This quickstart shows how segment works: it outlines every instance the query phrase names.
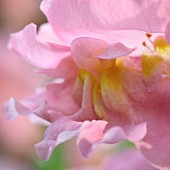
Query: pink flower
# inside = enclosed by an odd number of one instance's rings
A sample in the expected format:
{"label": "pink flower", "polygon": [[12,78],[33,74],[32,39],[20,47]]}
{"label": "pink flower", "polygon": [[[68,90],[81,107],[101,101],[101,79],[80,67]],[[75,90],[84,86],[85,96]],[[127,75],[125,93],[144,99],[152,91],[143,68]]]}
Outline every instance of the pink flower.
{"label": "pink flower", "polygon": [[160,169],[170,169],[170,148],[169,144],[170,136],[170,118],[169,120],[170,108],[169,102],[170,94],[169,88],[170,83],[169,72],[169,62],[170,46],[166,41],[170,41],[169,26],[169,13],[170,5],[169,1],[158,0],[142,1],[134,0],[122,1],[124,0],[114,1],[110,0],[100,1],[95,0],[91,1],[75,0],[44,0],[40,7],[47,17],[49,23],[41,26],[37,36],[35,24],[31,24],[25,27],[22,31],[11,35],[9,47],[21,55],[23,59],[37,67],[40,73],[45,74],[57,80],[51,82],[41,91],[21,102],[11,98],[4,110],[7,117],[13,117],[19,114],[24,115],[35,114],[51,123],[45,132],[43,141],[35,145],[38,154],[44,159],[48,159],[56,146],[76,136],[78,137],[77,144],[84,156],[87,156],[98,145],[102,143],[112,144],[124,140],[129,140],[135,143],[147,160]]}

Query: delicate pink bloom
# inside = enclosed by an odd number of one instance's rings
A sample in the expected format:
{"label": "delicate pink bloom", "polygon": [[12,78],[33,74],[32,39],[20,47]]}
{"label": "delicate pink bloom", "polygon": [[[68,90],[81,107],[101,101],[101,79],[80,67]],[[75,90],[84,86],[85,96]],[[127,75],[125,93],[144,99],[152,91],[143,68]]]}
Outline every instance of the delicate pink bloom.
{"label": "delicate pink bloom", "polygon": [[[153,164],[161,169],[170,169],[170,144],[169,146],[170,132],[169,120],[170,108],[169,102],[170,94],[169,62],[170,46],[166,41],[164,35],[170,42],[169,27],[169,14],[170,4],[168,0],[147,1],[129,0],[125,2],[124,0],[107,0],[103,1],[93,0],[86,1],[82,0],[44,0],[41,5],[41,8],[47,17],[49,23],[42,26],[37,34],[35,25],[31,24],[27,26],[21,31],[11,36],[9,47],[22,56],[23,59],[37,67],[39,73],[43,73],[57,80],[50,83],[43,89],[34,96],[20,102],[13,98],[7,103],[8,107],[4,107],[4,111],[7,117],[15,117],[17,114],[26,115],[33,113],[51,123],[44,135],[44,140],[36,145],[37,152],[44,159],[48,159],[56,146],[78,135],[77,143],[83,155],[87,156],[98,144],[105,143],[111,144],[126,139],[134,142],[146,158]],[[63,78],[60,82],[58,78]]]}

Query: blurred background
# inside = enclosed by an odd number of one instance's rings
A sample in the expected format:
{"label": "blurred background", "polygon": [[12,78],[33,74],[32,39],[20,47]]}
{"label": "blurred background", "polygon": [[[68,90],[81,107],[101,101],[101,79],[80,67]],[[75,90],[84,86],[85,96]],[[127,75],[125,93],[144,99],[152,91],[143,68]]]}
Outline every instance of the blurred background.
{"label": "blurred background", "polygon": [[[0,113],[0,170],[82,170],[93,169],[100,170],[111,169],[109,168],[102,168],[108,158],[114,154],[118,153],[126,148],[133,148],[132,144],[125,142],[116,147],[114,146],[102,146],[97,150],[93,152],[90,158],[84,160],[77,149],[75,139],[62,145],[57,148],[49,161],[42,161],[36,154],[34,148],[34,144],[38,142],[42,139],[45,128],[39,125],[32,124],[27,117],[19,117],[11,121],[5,119],[2,113],[2,104],[12,96],[18,99],[21,99],[31,94],[39,86],[43,86],[45,79],[42,75],[37,75],[33,72],[34,68],[23,61],[15,54],[7,49],[7,45],[10,33],[16,32],[22,29],[26,25],[32,22],[37,24],[38,26],[47,21],[45,17],[39,8],[41,0],[0,0],[0,108],[1,106]],[[129,155],[127,154],[123,157],[124,161],[129,159]],[[123,160],[119,159],[118,162],[119,166]],[[118,168],[114,170],[124,170]],[[132,168],[128,170],[134,170]]]}

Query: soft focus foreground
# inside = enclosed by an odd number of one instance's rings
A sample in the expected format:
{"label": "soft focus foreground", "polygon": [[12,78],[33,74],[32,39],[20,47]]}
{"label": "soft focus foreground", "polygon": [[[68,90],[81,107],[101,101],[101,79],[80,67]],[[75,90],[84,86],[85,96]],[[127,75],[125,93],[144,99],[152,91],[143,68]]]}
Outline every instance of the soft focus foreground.
{"label": "soft focus foreground", "polygon": [[170,148],[169,144],[170,134],[169,118],[170,110],[169,100],[170,96],[169,86],[170,86],[169,70],[170,40],[170,31],[169,33],[170,21],[169,14],[170,4],[168,0],[152,0],[148,1],[144,0],[140,1],[136,0],[118,1],[107,0],[103,1],[63,0],[44,0],[41,4],[41,9],[48,19],[48,23],[41,26],[38,32],[35,24],[29,24],[21,31],[12,35],[9,43],[9,47],[20,55],[23,59],[37,68],[37,72],[49,76],[53,81],[49,82],[45,87],[33,95],[24,100],[18,100],[12,97],[4,107],[4,114],[10,119],[15,117],[20,114],[25,116],[33,114],[48,122],[49,126],[45,132],[43,141],[35,145],[37,152],[42,159],[48,160],[56,146],[77,136],[77,145],[83,156],[86,157],[101,143],[112,144],[125,140],[133,142],[149,162],[153,166],[163,170],[170,170]]}

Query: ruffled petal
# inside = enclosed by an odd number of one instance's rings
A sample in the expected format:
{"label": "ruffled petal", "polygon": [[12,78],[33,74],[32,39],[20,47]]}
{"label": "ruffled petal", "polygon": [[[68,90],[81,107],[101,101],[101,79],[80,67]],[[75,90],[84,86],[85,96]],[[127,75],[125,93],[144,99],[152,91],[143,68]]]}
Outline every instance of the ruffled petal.
{"label": "ruffled petal", "polygon": [[18,32],[19,33],[12,34],[9,43],[9,48],[13,50],[17,53],[23,57],[23,59],[37,67],[40,68],[46,69],[51,68],[56,68],[58,65],[62,60],[64,58],[70,55],[70,51],[69,47],[63,46],[58,45],[50,43],[43,43],[38,41],[36,36],[36,25],[32,24],[27,25],[22,31]]}
{"label": "ruffled petal", "polygon": [[99,60],[102,59],[116,59],[114,58],[125,56],[133,52],[135,50],[133,49],[128,48],[121,43],[110,44],[110,45],[105,41],[100,39],[84,37],[85,38],[80,38],[76,39],[72,42],[71,49],[72,56],[79,67],[80,69],[84,69],[88,71],[93,73],[97,76],[102,70],[104,66],[104,61]]}
{"label": "ruffled petal", "polygon": [[99,121],[101,120],[93,122],[90,126],[86,127],[80,134],[78,137],[78,144],[80,151],[84,157],[87,157],[89,154],[91,150],[92,144],[96,142],[98,142],[98,140],[100,140],[103,136],[104,131],[105,127],[107,124],[107,122],[105,121]]}
{"label": "ruffled petal", "polygon": [[12,119],[21,114],[21,115],[25,115],[26,116],[31,114],[31,110],[23,105],[19,102],[13,98],[11,98],[3,107],[3,112],[6,118],[8,119]]}
{"label": "ruffled petal", "polygon": [[78,38],[72,42],[71,49],[72,56],[74,59],[76,63],[79,67],[81,69],[85,69],[90,72],[94,72],[92,73],[97,74],[96,72],[102,69],[102,64],[96,57],[96,55],[101,53],[107,48],[108,44],[108,43],[103,40],[92,38]]}
{"label": "ruffled petal", "polygon": [[125,129],[125,128],[118,126],[113,126],[106,131],[106,127],[107,123],[106,121],[96,121],[96,122],[85,128],[84,131],[82,131],[78,138],[78,143],[80,150],[83,155],[83,156],[87,157],[98,145],[103,143],[108,144],[114,144],[119,142],[123,140],[128,140],[134,142],[141,141],[139,140],[143,139],[146,134],[147,130],[146,127],[146,123],[141,123],[137,125],[129,125],[129,127]]}
{"label": "ruffled petal", "polygon": [[35,97],[33,96],[30,97],[21,101],[15,100],[17,99],[12,98],[7,102],[4,104],[3,108],[3,112],[6,118],[9,119],[13,119],[18,116],[20,115],[27,116],[33,114],[33,113],[42,118],[48,121],[49,121],[48,115],[46,114],[45,114],[47,106],[47,103],[45,101],[38,99],[37,95],[36,98],[36,100],[34,99]]}
{"label": "ruffled petal", "polygon": [[49,84],[45,88],[33,95],[29,97],[28,97],[21,101],[17,101],[16,99],[12,98],[4,105],[4,113],[8,119],[12,119],[18,115],[22,115],[27,116],[25,115],[35,114],[43,119],[44,119],[50,122],[54,122],[59,116],[66,115],[71,115],[77,112],[80,108],[81,107],[77,104],[72,95],[72,91],[74,83],[74,79],[70,79],[68,80],[64,80],[66,81],[60,83],[58,82]]}
{"label": "ruffled petal", "polygon": [[79,134],[85,127],[90,125],[92,123],[88,121],[82,122],[77,122],[64,118],[59,120],[58,120],[51,124],[47,129],[44,135],[44,140],[41,142],[35,145],[36,150],[38,154],[42,159],[47,160],[49,159],[55,147],[60,144],[66,141],[71,139]]}

